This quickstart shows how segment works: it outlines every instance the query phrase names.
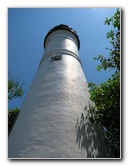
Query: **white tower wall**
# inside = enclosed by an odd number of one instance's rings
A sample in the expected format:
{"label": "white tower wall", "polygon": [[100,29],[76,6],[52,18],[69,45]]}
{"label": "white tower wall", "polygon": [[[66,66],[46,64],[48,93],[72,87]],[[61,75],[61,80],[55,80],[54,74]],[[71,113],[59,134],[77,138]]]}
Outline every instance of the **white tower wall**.
{"label": "white tower wall", "polygon": [[77,37],[73,33],[68,30],[61,28],[50,33],[45,40],[45,49],[43,57],[41,61],[36,75],[33,81],[32,85],[24,103],[20,113],[12,131],[9,137],[9,147],[8,145],[9,158],[92,158],[96,157],[105,158],[113,157],[112,153],[110,149],[106,140],[99,129],[93,124],[89,121],[86,115],[86,107],[88,107],[89,95],[87,86],[87,82],[83,72],[78,52],[79,43]]}

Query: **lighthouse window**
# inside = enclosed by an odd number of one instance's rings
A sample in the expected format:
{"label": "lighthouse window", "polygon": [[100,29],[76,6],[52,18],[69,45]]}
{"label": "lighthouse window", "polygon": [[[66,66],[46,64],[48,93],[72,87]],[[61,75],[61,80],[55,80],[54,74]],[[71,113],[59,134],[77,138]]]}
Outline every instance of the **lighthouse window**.
{"label": "lighthouse window", "polygon": [[62,60],[62,55],[57,55],[59,56],[53,56],[51,60],[52,61],[57,61]]}

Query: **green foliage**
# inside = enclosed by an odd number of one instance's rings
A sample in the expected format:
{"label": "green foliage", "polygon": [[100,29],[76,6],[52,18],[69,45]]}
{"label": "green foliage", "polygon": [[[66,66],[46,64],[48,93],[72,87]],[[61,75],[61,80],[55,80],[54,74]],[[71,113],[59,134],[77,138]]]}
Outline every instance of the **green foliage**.
{"label": "green foliage", "polygon": [[105,83],[101,83],[100,86],[98,86],[92,83],[89,83],[91,98],[89,99],[95,103],[95,107],[91,108],[88,112],[90,118],[92,122],[95,122],[99,124],[103,127],[106,128],[107,132],[106,131],[107,137],[108,139],[114,152],[116,157],[119,157],[120,153],[120,76],[118,75],[112,75],[112,78],[108,79]]}
{"label": "green foliage", "polygon": [[114,69],[117,73],[120,69],[120,12],[118,8],[116,12],[109,20],[107,17],[104,23],[106,26],[106,24],[108,25],[112,24],[113,28],[113,30],[109,30],[111,31],[107,33],[106,38],[111,40],[109,40],[110,44],[111,42],[112,48],[105,47],[107,48],[105,49],[111,51],[109,52],[109,56],[110,57],[106,58],[102,55],[99,55],[97,59],[95,56],[94,60],[100,60],[101,64],[97,67],[97,69],[99,72],[101,68],[102,69],[106,70],[107,68]]}
{"label": "green foliage", "polygon": [[101,125],[104,130],[106,133],[107,138],[113,150],[115,157],[119,158],[120,156],[120,11],[117,9],[116,13],[110,19],[106,18],[105,23],[105,24],[109,25],[112,24],[114,28],[114,29],[107,33],[107,39],[111,39],[110,42],[112,46],[112,48],[105,48],[110,51],[109,54],[108,58],[106,58],[102,55],[99,55],[98,58],[94,58],[94,60],[100,60],[101,63],[98,67],[97,65],[97,69],[99,72],[102,68],[103,69],[105,70],[109,68],[114,69],[114,74],[105,82],[100,84],[99,86],[93,83],[89,83],[90,93],[91,97],[89,99],[95,103],[95,106],[88,110],[88,114],[90,118],[91,121]]}
{"label": "green foliage", "polygon": [[24,93],[24,91],[21,84],[20,85],[19,81],[16,81],[18,80],[13,77],[9,75],[10,77],[8,81],[8,100],[10,100],[14,99],[18,97],[22,97]]}
{"label": "green foliage", "polygon": [[18,116],[20,112],[20,109],[18,108],[16,108],[12,110],[9,110],[8,115],[8,136],[10,134],[13,127]]}
{"label": "green foliage", "polygon": [[[23,85],[21,85],[19,81],[11,75],[9,73],[8,88],[8,100],[10,100],[10,101],[18,97],[21,98],[23,95],[24,94]],[[19,114],[20,110],[19,108],[15,108],[11,110],[9,110],[8,115],[8,135],[10,134],[12,129]]]}

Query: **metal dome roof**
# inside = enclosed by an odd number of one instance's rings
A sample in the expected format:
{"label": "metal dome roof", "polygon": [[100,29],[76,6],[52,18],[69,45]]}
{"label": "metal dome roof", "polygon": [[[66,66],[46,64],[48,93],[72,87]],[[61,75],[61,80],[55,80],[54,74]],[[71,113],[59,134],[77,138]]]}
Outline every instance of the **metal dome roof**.
{"label": "metal dome roof", "polygon": [[80,41],[78,36],[76,32],[77,31],[75,31],[70,27],[69,26],[64,24],[61,24],[56,26],[50,30],[49,31],[46,36],[44,40],[44,49],[45,47],[45,43],[48,36],[53,32],[57,30],[58,30],[62,29],[67,30],[73,33],[76,37],[78,41],[78,49],[80,49]]}

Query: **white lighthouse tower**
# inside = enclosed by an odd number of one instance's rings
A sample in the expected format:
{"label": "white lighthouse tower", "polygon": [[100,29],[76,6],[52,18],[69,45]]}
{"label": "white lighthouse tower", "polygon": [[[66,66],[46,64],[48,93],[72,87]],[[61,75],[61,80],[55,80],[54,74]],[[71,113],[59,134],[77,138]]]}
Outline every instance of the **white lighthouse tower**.
{"label": "white lighthouse tower", "polygon": [[89,106],[89,94],[87,86],[87,82],[83,72],[82,66],[78,51],[80,47],[80,42],[78,37],[76,33],[73,29],[66,25],[61,24],[51,29],[46,36],[44,40],[44,54],[40,62],[37,73],[33,81],[32,85],[24,103],[20,113],[9,137],[8,152],[8,158],[42,158],[89,158],[110,158],[114,156],[111,151],[108,143],[102,132],[98,128],[95,124],[90,122],[86,113]]}

